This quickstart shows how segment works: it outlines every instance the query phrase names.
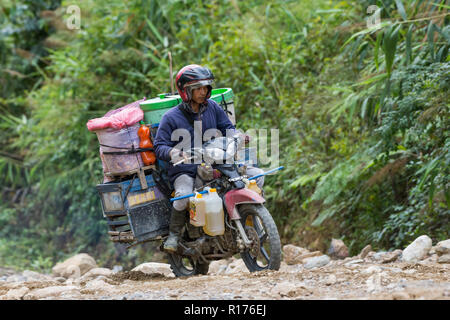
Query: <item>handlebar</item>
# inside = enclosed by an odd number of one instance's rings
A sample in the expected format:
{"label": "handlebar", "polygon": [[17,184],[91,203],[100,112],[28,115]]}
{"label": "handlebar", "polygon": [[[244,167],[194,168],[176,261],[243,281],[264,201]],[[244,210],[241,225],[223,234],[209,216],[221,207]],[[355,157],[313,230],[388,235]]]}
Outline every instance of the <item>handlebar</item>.
{"label": "handlebar", "polygon": [[[273,169],[270,170],[261,174],[248,178],[248,180],[251,180],[256,179],[260,177],[279,170],[284,169],[284,166],[280,166],[280,167]],[[171,201],[169,202],[174,202],[174,201],[183,199],[195,196],[195,193],[191,193],[191,194],[186,195],[169,199]],[[201,194],[204,194],[208,192],[207,190],[205,190],[197,193]]]}
{"label": "handlebar", "polygon": [[176,166],[183,163],[184,162],[188,160],[190,160],[196,157],[189,157],[184,159],[183,159],[173,164],[173,166]]}

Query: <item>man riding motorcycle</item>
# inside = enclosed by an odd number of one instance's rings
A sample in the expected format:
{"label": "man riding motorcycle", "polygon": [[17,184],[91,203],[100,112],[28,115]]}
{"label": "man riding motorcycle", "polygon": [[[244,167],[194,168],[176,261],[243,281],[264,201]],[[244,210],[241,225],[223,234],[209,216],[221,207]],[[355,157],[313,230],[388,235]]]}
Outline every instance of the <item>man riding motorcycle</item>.
{"label": "man riding motorcycle", "polygon": [[[160,122],[154,142],[154,147],[157,158],[165,161],[178,162],[183,159],[187,159],[188,155],[179,148],[175,147],[180,143],[171,139],[176,129],[184,129],[189,131],[191,140],[188,148],[195,146],[194,139],[197,135],[203,139],[205,132],[211,129],[218,129],[223,136],[227,136],[227,130],[237,130],[223,109],[214,101],[210,99],[214,77],[210,69],[195,64],[183,67],[176,76],[176,86],[179,94],[183,101],[181,104],[165,113]],[[169,163],[168,171],[169,179],[175,190],[175,197],[191,194],[196,186],[197,164],[182,164],[174,166]],[[169,228],[169,236],[164,245],[164,250],[170,252],[176,252],[181,230],[186,220],[189,198],[173,201],[172,211]],[[264,172],[260,169],[255,167],[247,167],[246,175],[253,176]],[[262,189],[264,182],[264,176],[256,179],[257,186]],[[196,121],[201,121],[201,126],[197,125]],[[197,134],[193,134],[197,129]]]}

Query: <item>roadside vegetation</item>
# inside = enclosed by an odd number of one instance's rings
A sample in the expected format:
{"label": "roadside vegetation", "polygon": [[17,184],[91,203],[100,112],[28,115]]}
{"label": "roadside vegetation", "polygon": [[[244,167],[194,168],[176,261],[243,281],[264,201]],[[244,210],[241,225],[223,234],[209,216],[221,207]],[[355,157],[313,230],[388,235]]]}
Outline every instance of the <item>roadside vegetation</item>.
{"label": "roadside vegetation", "polygon": [[[170,91],[169,51],[173,58],[174,71],[189,63],[208,65],[216,76],[216,87],[231,87],[234,93],[238,125],[241,129],[279,129],[280,164],[286,169],[266,178],[267,203],[279,227],[282,240],[313,249],[326,250],[332,237],[343,239],[353,255],[370,242],[375,249],[399,248],[425,233],[435,241],[449,239],[450,117],[449,113],[450,63],[448,52],[450,43],[449,8],[447,1],[399,0],[369,1],[297,1],[275,0],[222,1],[166,0],[94,1],[6,0],[0,6],[0,226],[0,265],[47,270],[59,260],[79,252],[88,252],[104,265],[131,265],[150,260],[155,251],[151,244],[132,249],[126,254],[109,242],[95,185],[103,180],[96,136],[86,129],[87,121],[136,100]],[[72,17],[66,10],[69,5],[78,5],[81,10],[81,29],[69,30],[66,22]],[[376,5],[379,11],[368,14],[370,5]]]}

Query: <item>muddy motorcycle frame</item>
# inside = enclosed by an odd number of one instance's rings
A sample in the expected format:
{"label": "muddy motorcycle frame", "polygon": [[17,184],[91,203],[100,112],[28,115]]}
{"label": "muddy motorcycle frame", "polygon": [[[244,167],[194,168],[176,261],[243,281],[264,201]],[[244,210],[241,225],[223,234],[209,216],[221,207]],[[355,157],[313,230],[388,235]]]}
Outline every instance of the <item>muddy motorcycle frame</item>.
{"label": "muddy motorcycle frame", "polygon": [[[219,195],[223,200],[225,231],[223,235],[211,236],[204,233],[202,228],[191,225],[187,217],[177,253],[168,254],[168,260],[176,276],[188,276],[207,273],[211,261],[227,258],[239,253],[250,272],[268,269],[278,269],[281,261],[281,245],[277,228],[269,211],[264,207],[265,199],[257,193],[245,187],[245,180],[252,180],[284,168],[276,168],[254,177],[249,177],[242,173],[244,169],[229,159],[231,154],[234,160],[238,148],[236,139],[234,139],[234,151],[224,148],[218,157],[216,152],[205,154],[205,150],[221,151],[216,148],[206,148],[191,150],[191,157],[174,165],[178,165],[186,160],[201,157],[220,173],[219,177],[199,186],[195,191],[202,194],[208,192],[202,189],[207,186],[216,188]],[[110,240],[117,243],[124,243],[129,248],[148,241],[164,241],[168,234],[173,201],[191,197],[195,193],[172,199],[172,189],[167,181],[167,163],[158,160],[157,165],[142,168],[126,179],[97,185],[104,217],[108,223]]]}

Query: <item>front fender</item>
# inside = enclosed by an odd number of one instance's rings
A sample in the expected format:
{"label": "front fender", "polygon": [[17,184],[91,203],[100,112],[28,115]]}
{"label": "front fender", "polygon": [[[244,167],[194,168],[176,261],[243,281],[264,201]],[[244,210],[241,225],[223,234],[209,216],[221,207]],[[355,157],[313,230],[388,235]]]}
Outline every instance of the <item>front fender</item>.
{"label": "front fender", "polygon": [[246,203],[250,203],[261,204],[265,202],[264,198],[254,191],[244,188],[242,189],[236,189],[229,191],[225,194],[224,199],[225,206],[229,215],[232,220],[241,218],[236,208],[236,205]]}

